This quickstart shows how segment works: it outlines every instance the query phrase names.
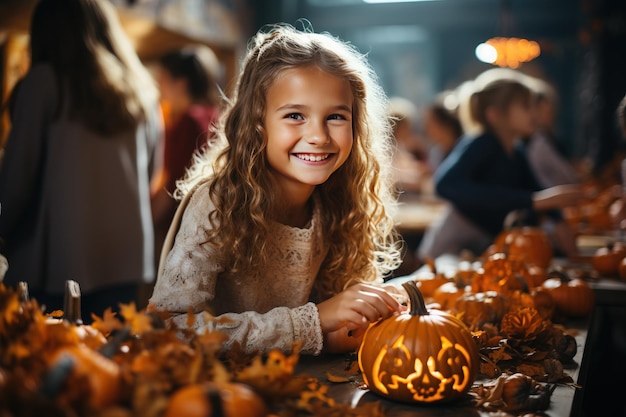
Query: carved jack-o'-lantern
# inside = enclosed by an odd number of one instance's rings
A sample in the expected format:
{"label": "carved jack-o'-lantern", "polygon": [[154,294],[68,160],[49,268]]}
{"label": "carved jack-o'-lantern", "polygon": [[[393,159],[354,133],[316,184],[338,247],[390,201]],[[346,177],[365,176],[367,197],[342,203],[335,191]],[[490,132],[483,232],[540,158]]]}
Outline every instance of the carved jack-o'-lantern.
{"label": "carved jack-o'-lantern", "polygon": [[410,311],[380,321],[369,327],[364,336],[358,355],[359,366],[365,382],[371,391],[390,399],[405,402],[431,403],[450,401],[458,398],[468,391],[478,372],[479,358],[478,349],[468,329],[459,319],[444,311],[426,309],[423,297],[413,280],[403,284],[409,295]]}

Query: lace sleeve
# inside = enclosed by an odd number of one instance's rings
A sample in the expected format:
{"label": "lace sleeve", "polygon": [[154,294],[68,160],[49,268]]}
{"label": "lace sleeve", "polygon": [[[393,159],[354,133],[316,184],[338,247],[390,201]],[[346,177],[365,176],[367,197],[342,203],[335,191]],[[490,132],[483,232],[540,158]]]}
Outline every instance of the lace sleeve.
{"label": "lace sleeve", "polygon": [[[266,353],[271,350],[276,349],[287,351],[291,350],[295,342],[302,342],[301,353],[319,355],[323,346],[323,339],[317,306],[313,303],[308,303],[302,306],[294,308],[277,307],[263,314],[250,311],[242,313],[227,313],[217,317],[212,317],[207,320],[208,316],[203,313],[197,313],[193,327],[196,331],[201,332],[206,330],[222,332],[228,336],[225,345],[227,349],[235,343],[239,343],[246,353]],[[182,314],[171,318],[178,327],[187,327],[187,314]]]}
{"label": "lace sleeve", "polygon": [[203,244],[206,239],[206,229],[208,222],[208,213],[213,206],[207,193],[201,187],[192,197],[184,212],[181,223],[172,248],[165,259],[162,272],[158,278],[149,304],[160,310],[164,310],[173,313],[185,313],[189,311],[203,311],[214,297],[217,276],[221,269],[215,260],[217,258],[209,245]]}

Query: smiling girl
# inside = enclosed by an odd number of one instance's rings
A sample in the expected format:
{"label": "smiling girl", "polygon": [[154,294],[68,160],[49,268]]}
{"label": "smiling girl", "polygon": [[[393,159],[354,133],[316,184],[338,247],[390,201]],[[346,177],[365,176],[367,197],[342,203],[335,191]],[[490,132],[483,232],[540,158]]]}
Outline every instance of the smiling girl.
{"label": "smiling girl", "polygon": [[[162,256],[160,271],[149,306],[169,312],[177,325],[187,326],[189,312],[195,315],[193,328],[215,330],[227,334],[226,348],[238,342],[246,352],[264,352],[276,348],[288,351],[301,341],[301,353],[318,354],[323,350],[337,352],[357,349],[360,337],[348,337],[348,333],[358,334],[371,323],[400,311],[401,305],[382,287],[383,277],[399,265],[400,256],[389,210],[394,201],[388,169],[390,165],[390,132],[386,111],[387,100],[364,56],[347,44],[327,34],[318,34],[281,25],[257,33],[244,60],[235,93],[220,121],[216,142],[203,154],[198,156],[186,179],[178,185],[177,197],[184,198],[170,231]],[[206,310],[216,317],[207,320]]]}

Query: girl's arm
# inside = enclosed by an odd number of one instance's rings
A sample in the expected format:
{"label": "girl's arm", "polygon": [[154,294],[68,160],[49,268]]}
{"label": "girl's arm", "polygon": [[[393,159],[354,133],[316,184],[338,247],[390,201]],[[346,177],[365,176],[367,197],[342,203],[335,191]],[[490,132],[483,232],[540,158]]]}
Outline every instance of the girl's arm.
{"label": "girl's arm", "polygon": [[506,212],[518,209],[532,207],[532,194],[530,190],[517,189],[502,185],[492,184],[487,181],[477,180],[478,175],[502,157],[503,152],[499,150],[499,144],[495,138],[485,135],[474,138],[464,137],[462,141],[442,163],[435,173],[435,185],[437,194],[448,201],[461,210],[481,210],[488,201],[490,209]]}
{"label": "girl's arm", "polygon": [[[301,353],[320,354],[324,342],[316,304],[310,302],[295,308],[277,307],[263,314],[251,311],[213,316],[206,312],[214,298],[217,278],[222,269],[216,262],[218,258],[209,245],[204,244],[209,212],[213,209],[206,186],[201,186],[193,194],[184,212],[180,228],[176,236],[176,240],[161,269],[150,302],[150,308],[171,313],[173,322],[178,326],[185,328],[189,327],[199,332],[210,331],[217,331],[226,335],[225,347],[240,345],[247,353],[266,352],[271,349],[291,350],[296,342],[302,342]],[[242,288],[243,292],[252,289]]]}

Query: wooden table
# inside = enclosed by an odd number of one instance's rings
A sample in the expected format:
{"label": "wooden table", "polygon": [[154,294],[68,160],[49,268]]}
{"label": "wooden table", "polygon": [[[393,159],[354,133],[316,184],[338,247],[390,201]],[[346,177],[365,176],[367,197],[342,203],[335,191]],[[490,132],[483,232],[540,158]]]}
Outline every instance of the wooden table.
{"label": "wooden table", "polygon": [[[361,405],[365,402],[379,401],[387,417],[440,417],[444,416],[465,417],[493,417],[494,413],[474,407],[470,402],[471,398],[469,393],[466,398],[454,403],[429,405],[411,404],[405,404],[388,400],[375,394],[364,387],[362,379],[358,377],[354,382],[337,383],[327,382],[329,386],[328,394],[338,402],[351,404],[353,406]],[[336,375],[343,375],[349,359],[347,355],[323,355],[318,357],[308,356],[301,356],[297,371],[310,375],[321,381],[327,381],[327,372]],[[550,407],[543,415],[554,417],[564,417],[572,415],[575,394],[577,390],[567,385],[558,385],[552,395]],[[576,330],[577,352],[573,364],[566,370],[573,380],[579,382],[579,375],[580,365],[583,358],[587,336],[587,321],[576,321],[568,324],[568,329]],[[489,379],[476,380],[475,383],[489,383]],[[503,416],[507,414],[499,414]]]}
{"label": "wooden table", "polygon": [[398,232],[402,234],[411,233],[418,234],[422,233],[431,225],[440,218],[446,207],[446,203],[442,200],[429,196],[409,196],[400,199],[394,219]]}

